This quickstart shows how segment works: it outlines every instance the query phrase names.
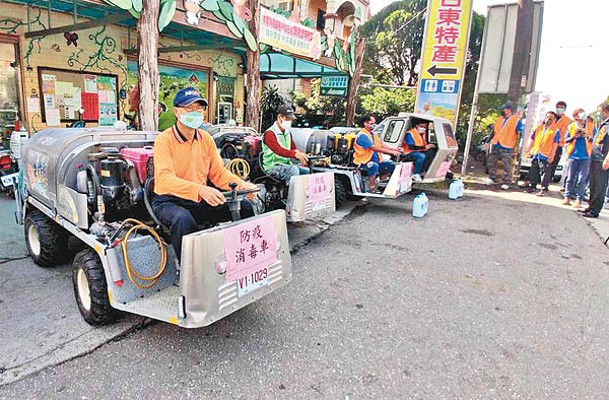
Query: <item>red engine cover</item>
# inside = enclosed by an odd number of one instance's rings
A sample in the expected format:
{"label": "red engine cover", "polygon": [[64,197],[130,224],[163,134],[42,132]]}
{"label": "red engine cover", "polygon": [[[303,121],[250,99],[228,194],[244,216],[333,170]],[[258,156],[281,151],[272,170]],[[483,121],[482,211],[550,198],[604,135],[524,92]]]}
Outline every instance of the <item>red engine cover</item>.
{"label": "red engine cover", "polygon": [[147,172],[147,167],[149,159],[152,159],[154,151],[152,146],[149,146],[141,148],[124,148],[119,151],[123,159],[131,161],[135,166],[135,167],[140,183],[144,184],[148,177]]}

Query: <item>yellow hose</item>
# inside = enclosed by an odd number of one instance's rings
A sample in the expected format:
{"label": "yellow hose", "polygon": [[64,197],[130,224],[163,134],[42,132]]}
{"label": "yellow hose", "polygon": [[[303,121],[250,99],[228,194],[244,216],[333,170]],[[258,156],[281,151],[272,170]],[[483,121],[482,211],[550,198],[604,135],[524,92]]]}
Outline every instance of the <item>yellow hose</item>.
{"label": "yellow hose", "polygon": [[236,158],[229,161],[227,166],[228,170],[238,177],[245,180],[249,176],[250,172],[250,167],[249,163],[245,160],[241,158]]}
{"label": "yellow hose", "polygon": [[[128,230],[122,242],[122,246],[124,259],[127,273],[130,280],[135,286],[141,289],[146,289],[151,287],[157,283],[159,278],[163,273],[165,269],[167,261],[167,256],[165,246],[159,234],[152,228],[138,220],[130,218],[125,220],[125,222],[131,222],[136,224]],[[139,230],[149,231],[159,244],[161,251],[161,261],[157,273],[152,276],[142,276],[134,269],[129,260],[127,252],[127,245],[130,235]],[[135,277],[142,281],[151,282],[147,284],[142,284],[137,281]]]}

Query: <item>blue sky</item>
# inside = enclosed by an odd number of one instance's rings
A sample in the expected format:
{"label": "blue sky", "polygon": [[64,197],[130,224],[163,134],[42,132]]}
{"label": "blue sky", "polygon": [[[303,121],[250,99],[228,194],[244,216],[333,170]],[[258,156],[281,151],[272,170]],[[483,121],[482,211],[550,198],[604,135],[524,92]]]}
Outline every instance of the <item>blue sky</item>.
{"label": "blue sky", "polygon": [[[609,78],[602,72],[608,70],[609,58],[608,45],[602,42],[609,12],[609,1],[589,0],[546,0],[544,7],[544,17],[540,59],[535,90],[549,93],[554,101],[561,99],[568,103],[568,112],[580,107],[590,112],[595,110],[597,105],[609,96]],[[485,0],[474,0],[474,11],[486,15],[487,5],[509,3],[509,1]],[[392,0],[371,0],[371,9],[373,14],[392,2]]]}

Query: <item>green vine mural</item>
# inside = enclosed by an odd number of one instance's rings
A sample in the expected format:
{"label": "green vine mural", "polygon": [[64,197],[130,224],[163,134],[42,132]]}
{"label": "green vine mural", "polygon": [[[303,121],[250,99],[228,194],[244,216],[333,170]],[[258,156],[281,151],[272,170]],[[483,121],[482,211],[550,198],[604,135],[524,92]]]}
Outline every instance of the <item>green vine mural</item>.
{"label": "green vine mural", "polygon": [[[172,21],[176,8],[176,0],[160,0],[160,6],[158,24],[158,29],[161,33],[165,27]],[[140,17],[143,4],[143,0],[103,0],[107,3],[113,6],[120,8],[129,12],[135,19],[139,19]]]}
{"label": "green vine mural", "polygon": [[[37,12],[32,21],[29,23],[9,18],[0,19],[0,30],[8,33],[9,34],[16,34],[19,28],[24,27],[31,27],[34,25],[47,30],[47,26],[41,20],[41,16],[42,12],[40,8],[34,8]],[[41,46],[40,44],[44,37],[37,37],[29,39],[27,49],[23,57],[26,62],[26,66],[29,70],[31,66],[30,60],[33,53],[37,48],[39,54],[41,51]]]}
{"label": "green vine mural", "polygon": [[213,64],[213,69],[217,71],[221,76],[230,76],[234,75],[231,72],[233,67],[235,63],[234,59],[229,57],[225,57],[220,54],[218,54],[215,58],[209,57],[207,61]]}
{"label": "green vine mural", "polygon": [[[120,87],[121,90],[127,91],[127,67],[122,63],[123,57],[120,51],[117,51],[117,41],[106,32],[106,26],[102,26],[96,33],[92,33],[88,35],[88,39],[93,42],[96,48],[88,58],[82,57],[84,52],[82,48],[74,52],[68,57],[67,62],[68,66],[72,67],[77,67],[82,71],[114,73],[115,71],[110,70],[108,66],[112,66],[120,70],[124,78]],[[124,99],[120,99],[122,109],[126,106]]]}

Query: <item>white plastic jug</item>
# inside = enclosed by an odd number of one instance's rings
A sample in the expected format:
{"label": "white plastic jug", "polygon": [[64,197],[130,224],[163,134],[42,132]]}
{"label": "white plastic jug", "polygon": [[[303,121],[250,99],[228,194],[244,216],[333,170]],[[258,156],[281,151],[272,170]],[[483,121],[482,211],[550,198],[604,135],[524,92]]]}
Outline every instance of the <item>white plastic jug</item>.
{"label": "white plastic jug", "polygon": [[459,181],[457,180],[452,180],[449,185],[448,196],[448,198],[452,200],[456,200],[459,196]]}
{"label": "white plastic jug", "polygon": [[458,190],[457,197],[460,198],[464,196],[464,184],[462,180],[460,178],[458,181]]}
{"label": "white plastic jug", "polygon": [[421,193],[414,198],[413,203],[413,209],[412,213],[415,218],[420,218],[427,214],[428,208],[428,199],[425,193]]}

